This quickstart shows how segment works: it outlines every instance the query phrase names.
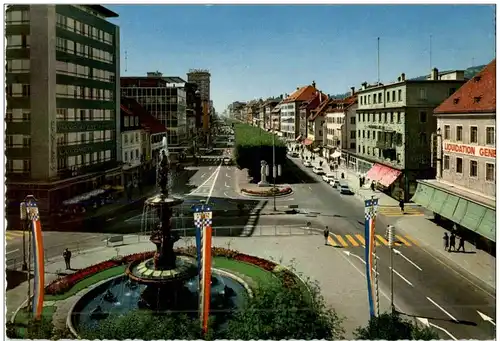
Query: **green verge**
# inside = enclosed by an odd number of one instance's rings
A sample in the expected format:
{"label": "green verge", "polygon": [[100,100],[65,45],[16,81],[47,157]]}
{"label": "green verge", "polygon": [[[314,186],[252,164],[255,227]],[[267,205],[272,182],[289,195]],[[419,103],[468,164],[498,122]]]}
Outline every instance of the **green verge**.
{"label": "green verge", "polygon": [[92,276],[86,278],[75,284],[71,289],[64,293],[60,295],[45,295],[45,301],[54,301],[63,300],[68,298],[74,295],[80,291],[89,287],[99,282],[125,273],[126,265],[121,265],[99,272]]}
{"label": "green verge", "polygon": [[[26,328],[31,320],[30,314],[26,308],[24,308],[19,310],[15,317],[14,322],[16,326],[16,332],[19,337],[25,337],[27,332]],[[53,306],[44,306],[42,312],[42,320],[48,321],[52,321],[53,316],[57,309],[57,307]]]}
{"label": "green verge", "polygon": [[265,270],[255,265],[234,260],[223,257],[214,257],[214,267],[231,272],[235,272],[244,275],[253,279],[259,283],[278,283],[279,279],[272,273]]}

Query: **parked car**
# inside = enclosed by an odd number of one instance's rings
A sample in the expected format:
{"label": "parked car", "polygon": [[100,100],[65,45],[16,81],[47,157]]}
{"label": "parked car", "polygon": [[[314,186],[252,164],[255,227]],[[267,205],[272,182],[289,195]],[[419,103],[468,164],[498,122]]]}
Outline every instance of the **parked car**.
{"label": "parked car", "polygon": [[347,184],[341,184],[340,187],[340,193],[343,194],[349,195],[353,195],[354,193]]}
{"label": "parked car", "polygon": [[304,163],[303,163],[305,167],[309,167],[307,168],[313,167],[310,161],[304,161]]}
{"label": "parked car", "polygon": [[340,184],[339,180],[336,179],[329,182],[329,183],[332,187],[337,189],[340,188]]}
{"label": "parked car", "polygon": [[322,178],[325,182],[330,183],[330,181],[332,181],[336,179],[335,174],[331,173],[327,173],[323,175]]}
{"label": "parked car", "polygon": [[313,172],[316,174],[320,175],[325,174],[325,173],[322,167],[316,166],[314,167],[313,168]]}

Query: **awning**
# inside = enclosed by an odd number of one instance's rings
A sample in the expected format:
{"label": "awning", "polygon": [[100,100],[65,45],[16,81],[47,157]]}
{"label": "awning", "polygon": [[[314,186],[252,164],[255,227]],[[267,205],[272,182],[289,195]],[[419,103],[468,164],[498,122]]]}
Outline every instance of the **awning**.
{"label": "awning", "polygon": [[96,189],[92,191],[75,197],[74,198],[63,201],[63,205],[68,205],[77,204],[81,202],[85,201],[95,196],[105,193],[105,189]]}
{"label": "awning", "polygon": [[338,151],[335,151],[329,155],[332,156],[330,157],[337,158],[341,156],[341,153]]}
{"label": "awning", "polygon": [[411,200],[423,207],[428,209],[443,217],[448,219],[470,230],[475,232],[492,241],[495,241],[496,235],[495,227],[496,223],[495,210],[480,204],[472,201],[457,194],[450,193],[423,183],[419,182],[415,194]]}
{"label": "awning", "polygon": [[368,179],[376,182],[380,180],[380,178],[384,175],[385,171],[383,168],[383,166],[379,164],[374,164],[370,170],[366,173],[366,178],[368,178]]}
{"label": "awning", "polygon": [[305,138],[302,142],[302,144],[307,145],[311,145],[314,141],[311,140],[306,138],[306,140]]}
{"label": "awning", "polygon": [[396,180],[401,174],[401,171],[386,167],[387,168],[388,168],[386,172],[381,178],[378,183],[385,187],[388,187],[393,184]]}

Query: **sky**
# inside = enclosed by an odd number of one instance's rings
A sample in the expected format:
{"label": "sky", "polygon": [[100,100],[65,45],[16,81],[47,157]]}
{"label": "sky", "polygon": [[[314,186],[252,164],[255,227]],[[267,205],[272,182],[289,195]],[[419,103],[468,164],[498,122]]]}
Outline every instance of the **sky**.
{"label": "sky", "polygon": [[495,5],[113,5],[109,7],[121,16],[112,21],[120,26],[121,38],[121,74],[128,76],[140,76],[149,71],[160,71],[166,76],[179,76],[187,80],[186,74],[190,68],[210,69],[211,75],[211,95],[217,112],[221,112],[232,102],[290,94],[298,87],[316,82],[318,89],[331,95],[348,92],[353,85],[358,89],[363,82],[373,83],[377,81],[377,37],[380,37],[380,82],[393,82],[403,72],[410,78],[428,74],[432,65],[440,70],[460,69],[489,63],[495,56]]}

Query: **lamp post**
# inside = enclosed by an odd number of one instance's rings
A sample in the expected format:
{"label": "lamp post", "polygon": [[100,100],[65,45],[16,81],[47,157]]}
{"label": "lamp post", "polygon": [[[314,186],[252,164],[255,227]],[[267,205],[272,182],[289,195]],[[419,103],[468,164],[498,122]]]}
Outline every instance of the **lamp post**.
{"label": "lamp post", "polygon": [[277,212],[276,203],[276,177],[281,175],[281,168],[279,164],[277,168],[275,157],[275,137],[274,130],[273,128],[272,141],[272,157],[273,177],[273,210]]}
{"label": "lamp post", "polygon": [[394,291],[393,276],[394,272],[393,265],[393,256],[394,250],[393,252],[394,242],[394,226],[390,225],[388,225],[387,230],[387,237],[390,250],[390,298],[391,310],[394,314],[395,310],[394,301]]}

